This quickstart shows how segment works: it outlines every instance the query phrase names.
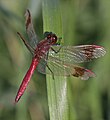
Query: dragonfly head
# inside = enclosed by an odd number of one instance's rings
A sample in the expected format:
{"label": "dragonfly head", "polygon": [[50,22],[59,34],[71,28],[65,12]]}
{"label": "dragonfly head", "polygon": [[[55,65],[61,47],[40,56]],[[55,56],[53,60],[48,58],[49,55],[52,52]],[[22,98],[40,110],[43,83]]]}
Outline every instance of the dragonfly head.
{"label": "dragonfly head", "polygon": [[45,32],[44,34],[45,40],[46,38],[51,45],[55,45],[57,42],[57,38],[56,34],[55,34],[51,32]]}

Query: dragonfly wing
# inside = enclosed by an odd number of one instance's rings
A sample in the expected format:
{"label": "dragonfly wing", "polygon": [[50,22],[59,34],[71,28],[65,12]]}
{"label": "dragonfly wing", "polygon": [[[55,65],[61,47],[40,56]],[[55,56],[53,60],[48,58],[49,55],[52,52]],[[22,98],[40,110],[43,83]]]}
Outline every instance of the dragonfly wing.
{"label": "dragonfly wing", "polygon": [[[58,60],[60,59],[55,59],[51,57],[51,58],[47,60],[49,61],[46,61],[43,59],[42,58],[37,68],[38,71],[43,74],[48,74],[52,75],[53,72],[54,75],[61,76],[71,76],[78,77],[82,80],[86,80],[90,78],[90,77],[94,77],[96,75],[91,71],[89,70],[79,66],[76,66],[72,64],[68,64],[63,61]],[[47,68],[46,70],[46,67],[47,63],[48,65],[51,70],[51,71]]]}
{"label": "dragonfly wing", "polygon": [[74,68],[73,66],[74,70],[72,74],[72,75],[76,77],[80,77],[81,80],[87,80],[91,77],[95,77],[95,74],[91,71],[82,67],[78,66],[74,66]]}
{"label": "dragonfly wing", "polygon": [[48,64],[51,69],[52,69],[53,73],[55,73],[55,75],[66,76],[71,76],[71,75],[75,77],[80,77],[81,80],[87,80],[91,77],[95,77],[95,74],[91,71],[87,69],[86,69],[83,67],[77,66],[73,64],[69,64],[68,62],[62,61],[59,59],[55,59],[52,57],[48,60]]}
{"label": "dragonfly wing", "polygon": [[[96,75],[91,71],[89,70],[79,66],[75,66],[74,63],[78,63],[85,62],[89,61],[95,58],[101,57],[102,56],[106,53],[103,47],[94,45],[83,45],[79,46],[62,46],[64,47],[58,46],[54,46],[54,52],[51,48],[49,51],[48,60],[46,59],[44,60],[43,58],[40,62],[37,69],[38,69],[39,72],[45,74],[51,74],[53,73],[54,75],[63,76],[68,76],[72,75],[76,77],[80,77],[82,80],[86,80],[91,77],[93,77]],[[47,68],[46,70],[46,65],[50,66],[49,67],[49,69]],[[56,53],[55,53],[55,52],[56,51],[60,51]]]}
{"label": "dragonfly wing", "polygon": [[61,50],[57,53],[56,53],[52,50],[50,50],[50,54],[48,54],[56,59],[61,59],[63,61],[71,63],[77,63],[86,62],[90,61],[95,58],[98,58],[105,55],[106,52],[104,48],[100,46],[92,45],[82,45],[78,46],[64,46],[60,49],[60,46],[54,46],[54,49],[57,50],[59,49]]}
{"label": "dragonfly wing", "polygon": [[[69,65],[68,67],[64,62],[59,60],[60,59],[54,59],[49,57],[48,62],[47,62],[49,67],[52,71],[54,75],[63,76],[70,76],[72,71]],[[46,72],[47,73],[52,73],[50,72],[49,72],[48,68]]]}
{"label": "dragonfly wing", "polygon": [[[62,65],[64,64],[60,62],[62,61],[56,60],[52,61],[52,59],[47,59],[49,60],[43,59],[41,59],[37,67],[38,72],[42,73],[43,74],[52,74],[53,73],[55,75],[62,76],[66,76],[70,75],[70,71],[71,71],[69,66]],[[45,68],[47,67],[47,69]],[[48,68],[49,67],[49,70]],[[48,67],[47,66],[48,65]]]}
{"label": "dragonfly wing", "polygon": [[46,69],[47,61],[45,59],[41,59],[37,67],[37,71],[43,74],[46,74]]}
{"label": "dragonfly wing", "polygon": [[35,32],[33,25],[30,11],[27,9],[25,15],[25,20],[26,18],[25,23],[26,27],[26,31],[30,40],[30,45],[35,48],[36,48],[36,46],[38,43],[38,38]]}

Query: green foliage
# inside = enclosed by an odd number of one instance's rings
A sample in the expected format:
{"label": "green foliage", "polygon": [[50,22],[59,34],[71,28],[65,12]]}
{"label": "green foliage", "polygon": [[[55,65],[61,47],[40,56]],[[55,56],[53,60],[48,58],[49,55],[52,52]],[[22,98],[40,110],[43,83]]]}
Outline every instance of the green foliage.
{"label": "green foliage", "polygon": [[[69,119],[69,115],[68,111],[69,109],[68,105],[67,88],[67,83],[66,78],[58,76],[54,76],[55,80],[54,78],[54,81],[51,75],[47,75],[46,80],[47,78],[47,90],[49,110],[50,120],[67,120]],[[47,31],[51,31],[57,35],[63,37],[62,34],[62,23],[60,9],[59,0],[43,0],[42,7],[43,5],[43,20],[44,32]]]}
{"label": "green foliage", "polygon": [[[110,0],[103,1],[105,0],[96,1],[98,0],[43,0],[41,5],[40,0],[31,0],[25,1],[19,0],[19,2],[16,0],[10,0],[10,2],[6,0],[1,0],[0,3],[0,69],[0,120],[48,120],[49,118],[53,120],[55,119],[60,120],[109,120],[109,104],[110,99],[109,74],[110,69],[109,65],[110,55],[110,17],[109,18]],[[71,77],[67,80],[63,78],[55,76],[55,80],[53,80],[50,75],[46,77],[47,81],[45,79],[43,75],[35,73],[25,93],[18,104],[14,106],[14,98],[16,94],[18,88],[30,64],[31,59],[30,54],[24,46],[18,37],[16,33],[18,31],[22,33],[27,38],[25,31],[24,17],[24,13],[27,8],[29,8],[31,12],[33,17],[33,21],[36,32],[43,38],[42,31],[51,31],[56,33],[59,37],[63,37],[63,44],[66,45],[92,44],[102,45],[106,49],[107,53],[104,57],[81,65],[87,68],[91,69],[96,72],[96,77],[87,81],[82,81],[77,78]],[[48,105],[47,102],[47,95],[48,97]],[[49,110],[47,109],[49,104]]]}

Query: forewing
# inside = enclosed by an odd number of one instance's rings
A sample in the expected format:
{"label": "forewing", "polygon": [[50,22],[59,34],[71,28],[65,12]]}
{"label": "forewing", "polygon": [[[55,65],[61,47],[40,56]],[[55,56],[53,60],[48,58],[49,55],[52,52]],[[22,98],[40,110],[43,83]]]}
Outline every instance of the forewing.
{"label": "forewing", "polygon": [[[52,74],[60,76],[68,76],[72,75],[76,77],[80,77],[80,79],[85,80],[90,79],[88,78],[93,77],[96,75],[91,71],[89,70],[79,66],[74,65],[74,63],[78,63],[85,62],[89,61],[95,58],[98,58],[102,56],[106,53],[103,47],[94,45],[83,45],[79,46],[62,46],[64,47],[58,46],[54,46],[52,50],[51,48],[49,51],[48,59],[41,59],[40,64],[39,62],[38,68],[37,68],[40,73],[47,74],[51,74],[52,76]],[[46,65],[50,66],[49,67],[49,69],[47,68],[46,70]],[[53,50],[54,48],[54,52]]]}
{"label": "forewing", "polygon": [[[98,58],[105,55],[106,52],[104,48],[100,46],[92,45],[82,45],[78,46],[65,46],[61,47],[60,51],[57,53],[56,53],[52,50],[50,48],[50,52],[49,50],[50,54],[49,55],[55,59],[59,59],[65,62],[74,64],[75,63],[87,62],[93,60],[94,58]],[[61,46],[56,46],[52,49],[58,50],[60,47]]]}
{"label": "forewing", "polygon": [[30,40],[31,41],[29,41],[31,46],[35,48],[38,43],[38,38],[35,32],[33,25],[30,11],[27,9],[25,15],[25,19],[26,31]]}

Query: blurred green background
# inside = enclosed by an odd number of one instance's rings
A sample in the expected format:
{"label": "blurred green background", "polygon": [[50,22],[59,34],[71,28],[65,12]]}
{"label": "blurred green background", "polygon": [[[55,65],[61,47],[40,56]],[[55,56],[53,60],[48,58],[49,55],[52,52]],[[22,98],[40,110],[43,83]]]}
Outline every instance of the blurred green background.
{"label": "blurred green background", "polygon": [[[14,104],[14,99],[20,84],[30,64],[31,59],[31,55],[17,35],[16,32],[19,31],[27,38],[25,30],[25,26],[24,21],[25,23],[24,14],[27,7],[31,12],[35,29],[37,34],[42,38],[43,32],[43,26],[42,7],[41,0],[23,0],[25,1],[19,0],[20,1],[14,0],[0,0],[0,120],[49,120],[48,104],[47,97],[45,76],[40,74],[36,70],[36,72],[33,76],[31,81],[25,93],[17,105]],[[62,24],[64,40],[64,44],[67,45],[93,44],[104,46],[107,52],[105,56],[99,59],[93,61],[89,63],[81,64],[85,67],[91,69],[96,73],[96,77],[87,81],[82,81],[76,78],[70,78],[71,98],[70,102],[73,111],[71,111],[75,117],[69,120],[110,120],[110,86],[109,88],[110,80],[110,62],[109,64],[110,58],[110,48],[109,50],[110,44],[110,1],[108,0],[64,0],[60,0],[60,7],[62,18]]]}

